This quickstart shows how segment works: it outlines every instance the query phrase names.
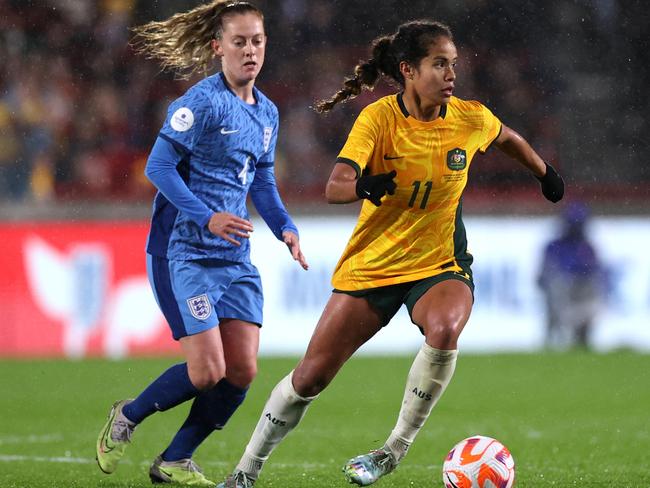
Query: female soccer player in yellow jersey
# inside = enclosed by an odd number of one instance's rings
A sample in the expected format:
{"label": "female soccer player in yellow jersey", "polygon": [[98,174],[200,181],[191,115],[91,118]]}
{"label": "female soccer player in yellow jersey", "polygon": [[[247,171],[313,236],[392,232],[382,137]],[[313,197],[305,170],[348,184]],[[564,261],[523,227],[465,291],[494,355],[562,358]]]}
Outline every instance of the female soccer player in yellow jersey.
{"label": "female soccer player in yellow jersey", "polygon": [[382,74],[402,86],[404,91],[382,98],[366,107],[358,117],[341,152],[325,189],[329,203],[346,203],[366,198],[351,238],[333,274],[335,288],[313,334],[306,353],[295,369],[273,389],[257,426],[235,471],[220,486],[236,488],[252,486],[273,448],[297,425],[312,400],[327,386],[348,358],[390,321],[402,304],[406,305],[411,318],[426,338],[408,374],[402,405],[396,424],[383,447],[351,459],[343,468],[349,482],[368,486],[397,467],[452,377],[456,362],[458,338],[469,317],[473,302],[472,257],[467,251],[465,232],[461,217],[461,198],[471,160],[477,151],[485,152],[492,143],[517,160],[539,179],[544,196],[555,203],[562,198],[565,184],[552,166],[546,164],[522,137],[504,124],[480,103],[453,98],[457,52],[449,27],[433,21],[417,21],[402,24],[395,34],[374,40],[371,59],[356,66],[355,74],[333,98],[316,106],[322,112],[374,85]]}

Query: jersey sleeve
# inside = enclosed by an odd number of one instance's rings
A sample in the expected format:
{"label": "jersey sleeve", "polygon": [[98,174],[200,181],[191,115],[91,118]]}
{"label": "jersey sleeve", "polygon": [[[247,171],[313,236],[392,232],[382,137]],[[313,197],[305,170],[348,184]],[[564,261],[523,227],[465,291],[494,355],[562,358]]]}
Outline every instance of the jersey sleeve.
{"label": "jersey sleeve", "polygon": [[346,142],[339,154],[337,161],[349,164],[354,167],[359,177],[367,165],[373,153],[378,140],[380,131],[379,126],[375,112],[366,108],[360,114],[354,124],[349,134]]}
{"label": "jersey sleeve", "polygon": [[174,143],[188,153],[194,153],[201,136],[213,118],[213,113],[211,104],[205,94],[198,90],[190,90],[182,96],[170,104],[166,119],[160,132],[161,137]]}
{"label": "jersey sleeve", "polygon": [[481,105],[483,116],[483,125],[481,137],[482,142],[479,148],[480,153],[485,153],[490,146],[500,134],[502,129],[502,123],[486,106]]}
{"label": "jersey sleeve", "polygon": [[177,171],[177,166],[183,156],[179,149],[166,139],[159,137],[154,144],[145,167],[145,174],[158,190],[179,210],[187,215],[198,225],[202,227],[208,223],[213,213],[206,205],[191,192]]}

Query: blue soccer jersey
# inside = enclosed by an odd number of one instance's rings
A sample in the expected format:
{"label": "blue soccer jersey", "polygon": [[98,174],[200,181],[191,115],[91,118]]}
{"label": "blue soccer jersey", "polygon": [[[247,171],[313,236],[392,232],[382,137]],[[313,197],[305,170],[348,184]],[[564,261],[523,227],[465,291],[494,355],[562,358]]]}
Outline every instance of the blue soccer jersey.
{"label": "blue soccer jersey", "polygon": [[[147,253],[173,260],[188,260],[213,258],[237,262],[250,262],[249,239],[232,236],[241,242],[241,246],[236,246],[210,232],[206,225],[213,212],[228,212],[248,220],[246,197],[255,180],[261,196],[253,199],[256,207],[279,239],[283,230],[297,231],[279,200],[273,174],[274,155],[278,132],[278,111],[274,104],[254,87],[255,104],[246,104],[228,87],[221,72],[199,82],[171,104],[158,138],[170,143],[177,154],[174,178],[180,177],[187,188],[182,188],[184,193],[164,191],[164,186],[152,178],[159,190],[154,201],[152,223],[147,246]],[[154,146],[148,165],[153,167]]]}

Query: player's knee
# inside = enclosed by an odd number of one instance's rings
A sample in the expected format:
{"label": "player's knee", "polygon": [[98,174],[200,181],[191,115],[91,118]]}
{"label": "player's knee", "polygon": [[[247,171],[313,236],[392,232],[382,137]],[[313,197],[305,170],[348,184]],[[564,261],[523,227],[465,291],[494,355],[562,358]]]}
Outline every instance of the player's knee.
{"label": "player's knee", "polygon": [[332,379],[332,375],[312,364],[303,362],[295,368],[293,375],[293,385],[297,394],[303,397],[312,397],[317,395],[328,386]]}
{"label": "player's knee", "polygon": [[253,381],[257,374],[257,361],[252,361],[244,364],[240,364],[231,366],[229,365],[227,369],[226,376],[229,382],[239,387],[244,388],[248,387]]}
{"label": "player's knee", "polygon": [[225,375],[225,368],[218,364],[205,364],[201,367],[189,368],[189,375],[192,383],[198,390],[205,391],[214,387]]}
{"label": "player's knee", "polygon": [[467,319],[464,315],[457,314],[452,311],[447,311],[442,313],[438,312],[427,317],[427,323],[423,326],[427,343],[434,347],[442,349],[456,349],[457,341],[463,329]]}

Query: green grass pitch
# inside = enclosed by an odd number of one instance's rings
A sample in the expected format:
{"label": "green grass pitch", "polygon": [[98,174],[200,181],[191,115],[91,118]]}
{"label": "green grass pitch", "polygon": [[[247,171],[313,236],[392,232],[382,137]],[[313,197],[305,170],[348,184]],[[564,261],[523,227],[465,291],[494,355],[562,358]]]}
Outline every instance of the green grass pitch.
{"label": "green grass pitch", "polygon": [[[475,355],[461,354],[454,379],[399,469],[376,484],[377,488],[442,487],[441,466],[446,452],[459,440],[475,433],[495,437],[511,448],[517,467],[516,487],[650,487],[650,356],[624,352],[607,354],[580,353]],[[134,395],[174,360],[164,359],[57,361],[0,361],[0,488],[54,488],[95,487],[118,488],[151,486],[147,475],[149,462],[163,449],[186,415],[188,405],[150,417],[139,427],[119,469],[112,476],[101,474],[94,461],[95,439],[113,400]],[[331,385],[311,407],[301,425],[276,449],[255,488],[348,487],[340,470],[346,459],[382,444],[395,422],[411,357],[360,357],[351,359]],[[297,359],[261,358],[260,371],[246,401],[223,432],[215,432],[197,452],[195,458],[210,478],[219,482],[234,466],[247,441],[266,398],[274,384],[294,366]]]}

